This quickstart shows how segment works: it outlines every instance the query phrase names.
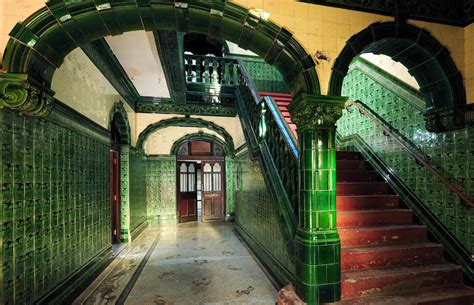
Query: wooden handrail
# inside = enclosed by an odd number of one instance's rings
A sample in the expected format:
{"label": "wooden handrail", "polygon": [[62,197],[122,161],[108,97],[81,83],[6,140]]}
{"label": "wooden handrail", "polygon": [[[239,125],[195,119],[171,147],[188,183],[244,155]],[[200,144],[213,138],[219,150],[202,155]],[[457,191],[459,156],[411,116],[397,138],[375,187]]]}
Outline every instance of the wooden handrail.
{"label": "wooden handrail", "polygon": [[406,142],[396,135],[388,128],[381,123],[373,116],[366,111],[363,107],[358,104],[361,102],[356,100],[351,102],[347,103],[344,108],[347,109],[354,106],[363,114],[371,120],[379,127],[389,136],[393,139],[412,156],[417,160],[419,164],[423,165],[423,167],[429,171],[451,190],[453,192],[457,194],[467,206],[474,207],[474,202],[458,188],[454,185],[437,170],[424,160],[422,156]]}

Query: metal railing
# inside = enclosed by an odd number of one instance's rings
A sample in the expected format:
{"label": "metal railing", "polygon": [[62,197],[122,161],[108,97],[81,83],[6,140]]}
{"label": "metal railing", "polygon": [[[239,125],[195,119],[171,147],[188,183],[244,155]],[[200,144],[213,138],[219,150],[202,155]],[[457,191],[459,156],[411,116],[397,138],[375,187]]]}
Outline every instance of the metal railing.
{"label": "metal railing", "polygon": [[[444,185],[454,193],[461,198],[461,201],[465,203],[467,206],[474,207],[474,202],[461,190],[453,184],[445,177],[435,168],[428,163],[419,152],[399,136],[394,133],[391,129],[387,127],[378,120],[365,109],[361,105],[359,105],[363,103],[357,100],[347,103],[345,106],[345,110],[353,106],[357,108],[359,112],[367,117],[383,130],[384,134],[390,137],[397,143],[415,159],[417,163],[421,165],[444,184]],[[363,105],[369,109],[368,107]]]}

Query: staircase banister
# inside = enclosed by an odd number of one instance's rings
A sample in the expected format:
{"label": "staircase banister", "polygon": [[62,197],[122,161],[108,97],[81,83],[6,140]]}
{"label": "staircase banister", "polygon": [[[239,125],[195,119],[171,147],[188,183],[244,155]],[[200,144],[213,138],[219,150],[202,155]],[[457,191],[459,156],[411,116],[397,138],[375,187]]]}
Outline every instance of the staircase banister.
{"label": "staircase banister", "polygon": [[[421,154],[403,139],[399,136],[393,133],[390,129],[368,112],[369,111],[375,113],[369,107],[358,100],[350,102],[346,104],[344,108],[347,109],[354,106],[364,115],[372,121],[397,143],[414,158],[426,169],[434,176],[440,180],[444,185],[454,193],[459,196],[461,200],[466,206],[470,207],[474,207],[474,202],[461,190],[453,184],[436,169],[432,166],[425,160]],[[367,110],[363,108],[367,108]]]}
{"label": "staircase banister", "polygon": [[297,160],[299,155],[299,150],[296,138],[295,137],[285,120],[282,114],[279,110],[277,105],[273,98],[269,96],[265,96],[262,101],[265,103],[271,114],[278,125],[283,136],[292,153],[293,157]]}
{"label": "staircase banister", "polygon": [[249,89],[256,104],[260,104],[261,98],[255,85],[250,75],[242,61],[243,60],[237,59],[238,67],[242,77]]}

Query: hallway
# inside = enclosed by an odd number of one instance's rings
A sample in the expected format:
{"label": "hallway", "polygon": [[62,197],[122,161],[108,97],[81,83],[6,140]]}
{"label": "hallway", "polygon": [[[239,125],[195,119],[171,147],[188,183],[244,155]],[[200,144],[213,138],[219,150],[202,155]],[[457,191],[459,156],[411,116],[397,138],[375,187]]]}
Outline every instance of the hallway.
{"label": "hallway", "polygon": [[76,300],[73,304],[177,304],[275,304],[277,292],[255,260],[234,233],[232,225],[226,224],[210,224],[194,222],[185,224],[147,228],[130,246],[123,248],[109,267]]}

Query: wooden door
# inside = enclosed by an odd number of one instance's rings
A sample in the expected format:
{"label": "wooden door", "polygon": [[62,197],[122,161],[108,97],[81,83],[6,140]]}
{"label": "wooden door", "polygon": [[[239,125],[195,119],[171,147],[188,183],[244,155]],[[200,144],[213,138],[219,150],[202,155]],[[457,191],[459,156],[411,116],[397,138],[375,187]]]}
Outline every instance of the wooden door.
{"label": "wooden door", "polygon": [[202,222],[225,221],[224,190],[224,163],[221,161],[203,161],[201,170],[202,174]]}
{"label": "wooden door", "polygon": [[177,185],[178,189],[178,207],[179,221],[180,223],[192,221],[197,221],[197,192],[196,183],[197,163],[191,162],[177,161],[177,171],[178,175],[177,179],[178,183]]}
{"label": "wooden door", "polygon": [[112,150],[109,152],[110,172],[110,186],[111,216],[112,238],[112,243],[120,243],[120,176],[120,155],[118,151]]}

